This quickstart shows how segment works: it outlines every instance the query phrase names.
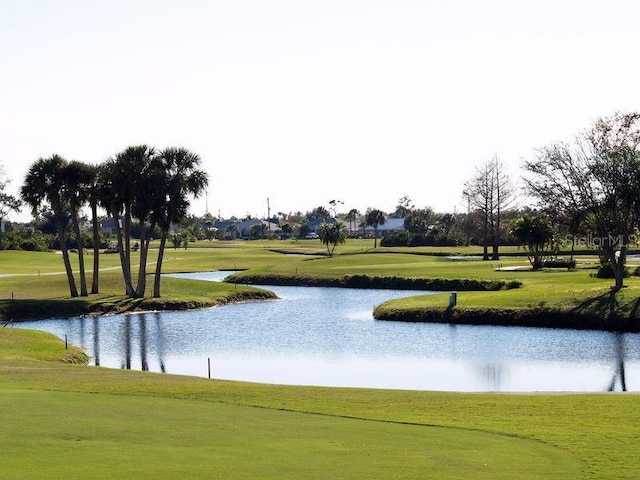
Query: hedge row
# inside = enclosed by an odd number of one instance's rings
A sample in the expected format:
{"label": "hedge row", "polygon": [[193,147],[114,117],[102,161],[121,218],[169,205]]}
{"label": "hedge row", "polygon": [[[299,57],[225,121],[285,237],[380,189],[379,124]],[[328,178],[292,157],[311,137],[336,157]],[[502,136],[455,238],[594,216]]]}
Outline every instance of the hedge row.
{"label": "hedge row", "polygon": [[417,290],[428,291],[492,291],[522,287],[522,283],[518,281],[487,280],[475,279],[423,278],[409,278],[394,276],[387,277],[363,275],[347,275],[342,278],[327,278],[298,275],[287,276],[283,275],[257,274],[243,274],[230,275],[225,281],[231,283],[237,283],[257,285],[311,286],[376,289]]}

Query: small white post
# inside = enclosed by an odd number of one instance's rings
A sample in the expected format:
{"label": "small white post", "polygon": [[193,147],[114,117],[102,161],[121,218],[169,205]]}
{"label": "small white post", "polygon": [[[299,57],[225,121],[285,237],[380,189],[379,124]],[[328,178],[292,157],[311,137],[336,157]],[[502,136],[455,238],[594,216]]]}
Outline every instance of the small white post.
{"label": "small white post", "polygon": [[451,292],[449,300],[449,307],[452,308],[456,306],[457,300],[457,292],[453,291],[454,292]]}

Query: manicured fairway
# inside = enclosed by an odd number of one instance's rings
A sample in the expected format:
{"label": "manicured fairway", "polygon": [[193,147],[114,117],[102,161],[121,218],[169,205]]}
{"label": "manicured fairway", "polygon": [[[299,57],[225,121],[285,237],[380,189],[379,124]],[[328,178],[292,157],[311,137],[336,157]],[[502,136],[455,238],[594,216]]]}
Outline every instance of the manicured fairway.
{"label": "manicured fairway", "polygon": [[2,390],[0,405],[2,478],[41,479],[89,478],[93,479],[226,478],[298,479],[429,478],[555,479],[578,478],[581,464],[575,456],[541,442],[482,432],[326,416],[210,402],[101,394],[18,390]]}
{"label": "manicured fairway", "polygon": [[636,395],[610,394],[475,394],[265,385],[64,364],[81,356],[73,349],[65,350],[62,342],[48,333],[0,327],[0,444],[1,478],[160,478],[233,478],[400,478],[509,478],[634,479],[640,468],[640,438],[637,432],[640,404]]}

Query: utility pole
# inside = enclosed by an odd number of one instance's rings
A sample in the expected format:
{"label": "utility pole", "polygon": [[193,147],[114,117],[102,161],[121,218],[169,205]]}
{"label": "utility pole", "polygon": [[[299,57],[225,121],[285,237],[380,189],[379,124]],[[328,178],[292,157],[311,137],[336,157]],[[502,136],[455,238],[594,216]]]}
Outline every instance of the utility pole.
{"label": "utility pole", "polygon": [[267,212],[268,230],[268,238],[271,239],[271,231],[270,212],[270,206],[269,197],[267,197]]}

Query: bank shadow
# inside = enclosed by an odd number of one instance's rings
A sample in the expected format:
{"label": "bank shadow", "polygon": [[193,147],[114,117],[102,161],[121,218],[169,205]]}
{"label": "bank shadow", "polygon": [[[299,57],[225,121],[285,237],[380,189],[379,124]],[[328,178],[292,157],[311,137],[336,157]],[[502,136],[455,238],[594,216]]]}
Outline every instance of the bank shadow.
{"label": "bank shadow", "polygon": [[605,319],[613,319],[617,314],[616,312],[619,302],[616,295],[617,291],[611,290],[611,291],[582,301],[575,307],[571,311],[571,312],[581,316],[587,315]]}
{"label": "bank shadow", "polygon": [[613,290],[584,300],[569,310],[570,314],[574,314],[584,328],[591,328],[616,332],[631,332],[635,333],[640,332],[640,322],[638,316],[640,309],[640,297],[635,300],[630,306],[622,308],[618,299],[617,294],[620,290]]}

